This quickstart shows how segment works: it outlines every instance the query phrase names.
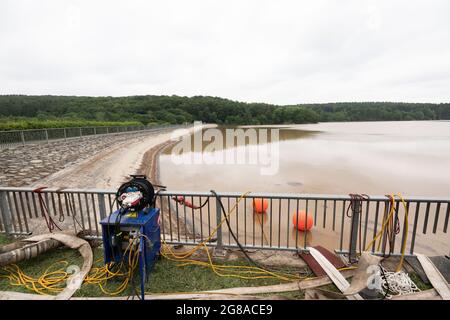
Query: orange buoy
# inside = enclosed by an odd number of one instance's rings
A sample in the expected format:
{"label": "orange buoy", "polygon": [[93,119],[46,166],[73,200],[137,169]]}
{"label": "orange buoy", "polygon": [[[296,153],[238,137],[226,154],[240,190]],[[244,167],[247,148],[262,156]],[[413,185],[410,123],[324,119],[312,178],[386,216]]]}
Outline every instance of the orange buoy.
{"label": "orange buoy", "polygon": [[302,210],[298,211],[298,212],[293,214],[293,220],[292,220],[294,227],[301,231],[306,231],[311,229],[313,225],[313,218],[311,214],[306,215],[306,212]]}
{"label": "orange buoy", "polygon": [[260,198],[256,198],[254,199],[253,200],[253,207],[255,212],[258,213],[263,213],[267,210],[268,206],[268,201],[269,200]]}

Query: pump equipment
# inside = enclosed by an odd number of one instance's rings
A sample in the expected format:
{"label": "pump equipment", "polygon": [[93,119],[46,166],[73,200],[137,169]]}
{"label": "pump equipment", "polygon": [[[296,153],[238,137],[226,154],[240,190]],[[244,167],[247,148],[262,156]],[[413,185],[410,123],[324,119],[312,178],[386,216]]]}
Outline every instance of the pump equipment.
{"label": "pump equipment", "polygon": [[120,186],[116,194],[116,201],[119,208],[101,221],[104,252],[104,260],[105,264],[113,263],[117,265],[123,265],[128,268],[127,272],[133,276],[134,267],[139,266],[139,270],[141,281],[141,298],[144,299],[144,286],[158,256],[161,245],[160,238],[159,213],[159,209],[154,207],[155,201],[155,192],[153,186],[144,175],[131,175],[132,179]]}

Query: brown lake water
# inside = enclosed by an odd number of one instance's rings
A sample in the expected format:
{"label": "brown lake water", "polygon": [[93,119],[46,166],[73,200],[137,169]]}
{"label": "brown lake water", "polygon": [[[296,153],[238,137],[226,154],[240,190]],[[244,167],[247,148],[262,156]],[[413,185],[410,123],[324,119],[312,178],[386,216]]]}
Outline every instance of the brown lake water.
{"label": "brown lake water", "polygon": [[[217,159],[225,159],[227,152],[236,152],[245,148],[247,159],[257,152],[259,147],[264,146],[271,150],[271,144],[277,143],[276,154],[276,172],[268,176],[261,173],[262,164],[215,163],[176,163],[172,154],[176,149],[168,148],[160,158],[160,177],[169,190],[208,191],[212,189],[217,191],[325,194],[345,195],[351,193],[378,195],[400,193],[405,196],[417,196],[450,198],[450,121],[411,121],[407,122],[374,122],[326,123],[269,127],[279,129],[279,142],[255,143],[227,146],[214,150],[208,147],[210,141],[202,141],[200,149],[183,149],[179,155],[188,158],[206,154]],[[240,204],[238,213],[233,224],[242,236],[248,234],[245,241],[266,244],[291,245],[293,241],[310,245],[320,244],[332,249],[338,246],[343,211],[342,204],[309,202],[308,214],[315,214],[316,226],[307,233],[295,232],[290,223],[290,219],[297,208],[295,203],[272,201],[270,210],[264,216],[252,214],[251,200]],[[444,202],[440,208],[431,206],[428,225],[433,225],[434,214],[440,214],[437,233],[418,234],[415,246],[416,251],[429,254],[448,254],[450,247],[450,235],[443,233],[443,222],[448,215],[447,206]],[[268,127],[239,127],[245,130],[249,129],[256,130],[257,134]],[[372,225],[373,207],[366,209]],[[367,242],[374,228],[368,227]],[[219,132],[225,134],[227,128],[218,127]],[[306,203],[299,203],[299,209],[306,209]],[[327,218],[319,213],[327,209]],[[417,226],[422,227],[424,223],[420,218]],[[338,212],[330,219],[330,211]],[[210,228],[203,223],[206,231]]]}

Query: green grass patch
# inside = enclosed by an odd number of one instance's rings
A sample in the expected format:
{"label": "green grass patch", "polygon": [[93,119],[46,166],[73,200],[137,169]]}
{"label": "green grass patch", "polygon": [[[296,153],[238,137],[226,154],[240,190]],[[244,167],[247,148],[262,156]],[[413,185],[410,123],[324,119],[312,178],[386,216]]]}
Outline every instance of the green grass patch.
{"label": "green grass patch", "polygon": [[409,273],[409,275],[411,279],[421,291],[423,291],[428,290],[433,288],[434,287],[430,284],[427,284],[421,280],[421,279],[418,274],[414,273]]}
{"label": "green grass patch", "polygon": [[[146,293],[169,293],[192,292],[236,287],[259,286],[278,284],[284,282],[277,279],[259,279],[253,280],[228,277],[221,277],[217,275],[209,268],[198,266],[178,266],[179,263],[162,258],[158,260],[146,286]],[[46,269],[55,263],[62,260],[67,261],[70,266],[72,264],[81,266],[83,260],[78,251],[65,248],[60,248],[42,254],[39,256],[30,260],[19,263],[19,267],[28,275],[35,277],[42,275]],[[74,295],[80,297],[87,297],[106,296],[96,284],[89,284],[85,283]],[[0,278],[0,290],[16,291],[28,293],[32,293],[32,291],[22,286],[14,286],[10,285],[9,280],[4,278]],[[99,267],[103,265],[103,253],[102,249],[97,248],[93,250],[94,256],[94,265]],[[122,281],[122,279],[117,279],[109,280],[104,290],[111,291],[115,291]],[[288,292],[279,294],[291,298],[301,298],[302,294]],[[121,295],[124,296],[131,295],[134,291],[133,287],[130,283],[128,287]],[[244,261],[235,261],[231,263],[217,263],[220,264],[249,265]],[[139,280],[137,277],[135,281],[137,287],[139,287]]]}
{"label": "green grass patch", "polygon": [[[180,267],[178,263],[161,257],[156,263],[154,268],[146,285],[146,292],[155,294],[160,293],[185,293],[239,287],[261,286],[285,283],[277,279],[245,279],[230,277],[221,277],[215,274],[211,268],[193,265]],[[60,261],[67,261],[67,265],[77,265],[81,267],[83,261],[78,251],[65,248],[59,248],[42,254],[35,258],[18,264],[25,274],[34,277],[38,277],[43,274],[45,270],[53,265],[55,268],[65,266],[54,264]],[[93,297],[108,296],[95,284],[84,283],[81,288],[74,294],[78,297]],[[269,293],[256,294],[261,297],[280,296],[290,299],[304,299],[304,292],[298,291],[291,292]],[[28,293],[34,292],[22,286],[12,286],[8,279],[0,278],[0,291],[15,291]],[[96,247],[93,251],[94,257],[94,267],[103,267],[103,250]],[[124,279],[118,278],[108,281],[104,289],[109,292],[114,292]],[[426,284],[414,273],[409,273],[411,278],[421,290],[432,289],[431,285]],[[136,289],[130,283],[125,291],[119,295],[123,296],[132,295],[136,290],[140,290],[138,277],[135,277]],[[249,265],[245,260],[229,262],[215,262],[222,265]],[[329,284],[319,287],[328,291],[340,293],[339,289],[333,284]],[[4,235],[0,235],[0,244],[7,244],[12,240]]]}
{"label": "green grass patch", "polygon": [[11,242],[11,239],[5,235],[4,234],[0,234],[0,245],[2,245],[7,244]]}

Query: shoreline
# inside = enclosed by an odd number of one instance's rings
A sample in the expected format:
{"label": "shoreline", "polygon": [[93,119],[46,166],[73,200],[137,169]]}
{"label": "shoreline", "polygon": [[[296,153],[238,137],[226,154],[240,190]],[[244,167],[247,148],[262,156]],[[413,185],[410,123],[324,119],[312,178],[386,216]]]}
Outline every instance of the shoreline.
{"label": "shoreline", "polygon": [[[178,140],[169,139],[156,145],[151,148],[144,153],[141,163],[138,169],[136,170],[137,174],[142,174],[147,176],[147,177],[152,183],[160,186],[164,184],[161,180],[160,173],[160,165],[159,158],[162,152],[168,148],[176,144]],[[203,124],[199,130],[216,127],[216,124]],[[189,131],[188,135],[192,135],[195,131],[195,127],[191,127],[187,130]]]}
{"label": "shoreline", "polygon": [[149,180],[155,185],[162,185],[160,178],[159,157],[161,153],[167,148],[175,144],[175,141],[168,140],[153,147],[144,153],[141,164],[136,173],[139,174],[146,175]]}

